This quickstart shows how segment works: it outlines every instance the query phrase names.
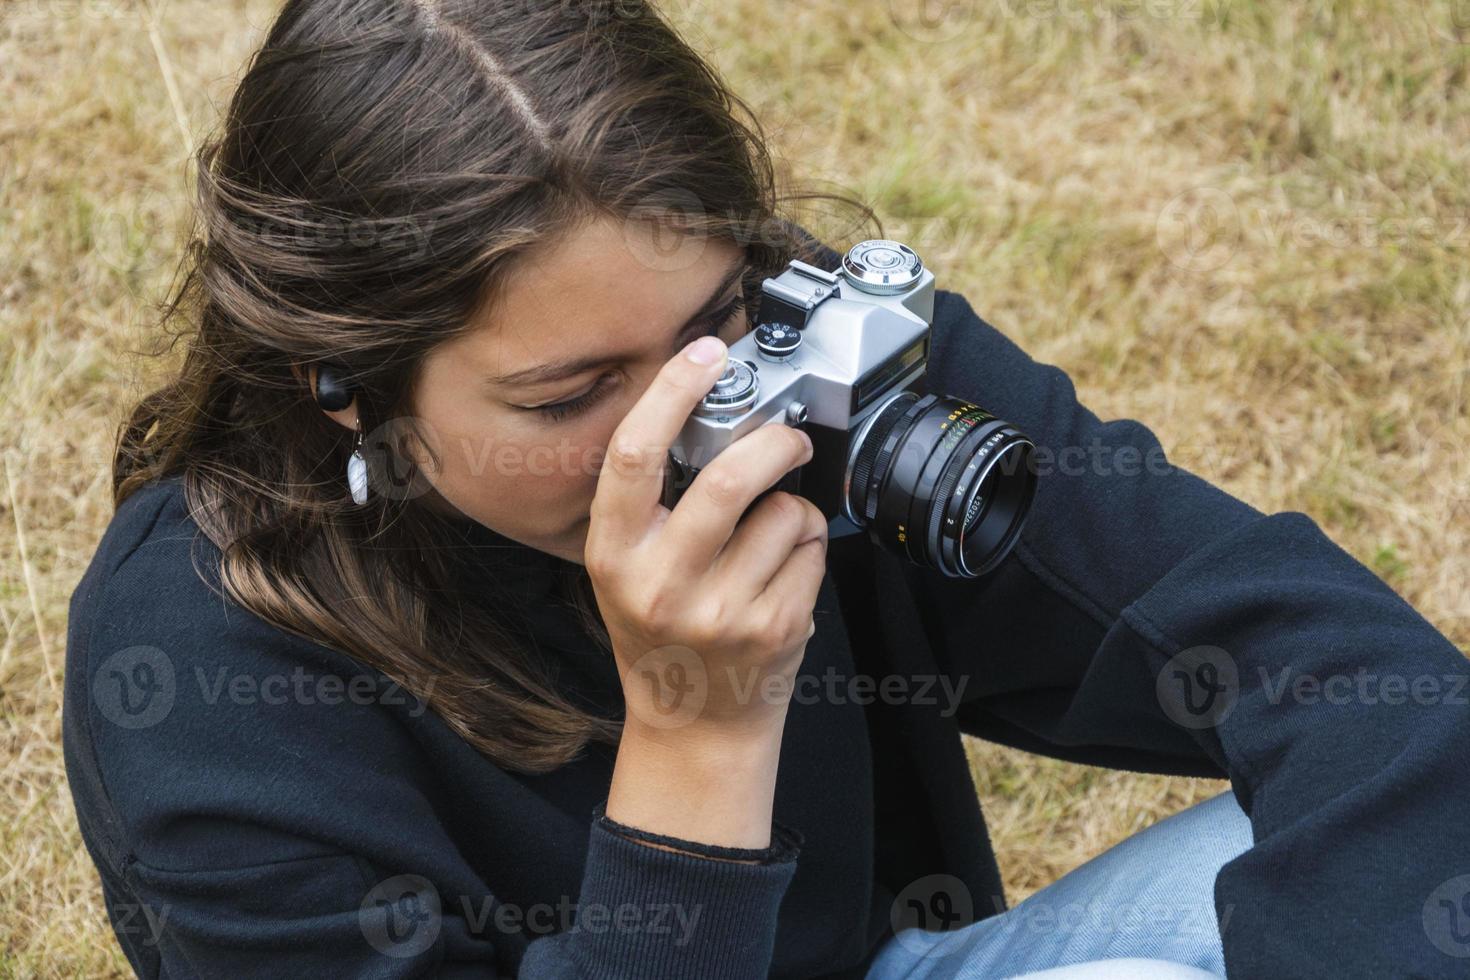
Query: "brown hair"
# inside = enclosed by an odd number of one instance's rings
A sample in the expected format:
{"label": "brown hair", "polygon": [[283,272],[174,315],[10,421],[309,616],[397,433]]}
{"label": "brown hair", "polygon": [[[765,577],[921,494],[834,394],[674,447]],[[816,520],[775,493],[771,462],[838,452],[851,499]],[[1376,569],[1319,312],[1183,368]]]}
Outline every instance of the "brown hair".
{"label": "brown hair", "polygon": [[[837,200],[876,222],[871,210],[847,197],[823,193],[778,194],[775,168],[753,113],[652,7],[627,0],[287,0],[237,87],[222,126],[197,152],[196,227],[162,315],[166,335],[188,346],[178,375],[140,401],[120,430],[114,468],[115,506],[148,481],[181,473],[190,512],[222,554],[220,581],[228,596],[268,622],[347,653],[418,695],[461,736],[501,767],[543,772],[575,758],[590,739],[616,743],[619,722],[580,711],[555,689],[494,602],[455,593],[455,527],[411,493],[376,492],[360,507],[351,503],[343,478],[354,435],[325,417],[295,369],[329,360],[343,364],[357,390],[362,432],[411,416],[413,385],[423,356],[464,329],[526,252],[555,240],[589,216],[674,218],[681,230],[741,244],[749,261],[747,296],[793,257],[812,259],[813,242],[777,202]],[[589,633],[608,646],[583,567],[565,586]],[[374,491],[384,486],[386,468],[414,465],[397,459],[372,465]]]}

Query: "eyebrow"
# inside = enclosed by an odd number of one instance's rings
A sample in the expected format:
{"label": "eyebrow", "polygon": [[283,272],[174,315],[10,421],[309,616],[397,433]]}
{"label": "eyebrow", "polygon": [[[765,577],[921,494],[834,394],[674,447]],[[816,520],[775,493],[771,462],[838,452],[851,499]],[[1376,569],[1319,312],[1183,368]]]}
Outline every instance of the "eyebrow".
{"label": "eyebrow", "polygon": [[[595,368],[612,364],[623,358],[625,354],[598,355],[553,361],[501,375],[491,375],[484,378],[485,384],[510,386],[552,382],[574,376]],[[746,267],[745,261],[741,259],[734,262],[721,281],[695,313],[684,322],[676,333],[681,334],[693,326],[709,318],[717,309],[724,294],[735,281],[740,278]]]}

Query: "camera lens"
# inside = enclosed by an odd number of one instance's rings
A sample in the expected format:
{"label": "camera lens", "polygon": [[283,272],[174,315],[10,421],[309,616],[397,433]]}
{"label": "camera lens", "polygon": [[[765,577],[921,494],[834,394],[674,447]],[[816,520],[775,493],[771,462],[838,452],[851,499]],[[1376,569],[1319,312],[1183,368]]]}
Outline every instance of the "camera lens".
{"label": "camera lens", "polygon": [[933,566],[949,577],[975,577],[990,571],[1008,554],[1018,538],[1034,497],[1036,480],[1032,457],[1033,443],[1017,429],[967,400],[900,390],[873,412],[855,434],[849,453],[844,504],[847,518],[874,534],[876,540],[921,564]]}

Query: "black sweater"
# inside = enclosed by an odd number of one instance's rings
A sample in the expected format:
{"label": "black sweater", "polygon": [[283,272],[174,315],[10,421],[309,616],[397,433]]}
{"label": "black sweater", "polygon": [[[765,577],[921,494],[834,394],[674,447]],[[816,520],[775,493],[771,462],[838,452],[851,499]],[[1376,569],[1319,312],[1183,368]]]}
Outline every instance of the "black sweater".
{"label": "black sweater", "polygon": [[[1099,421],[1058,368],[1036,363],[951,292],[938,291],[928,388],[980,403],[1035,438],[1042,474],[1033,514],[1016,551],[990,576],[954,581],[891,556],[859,534],[835,538],[782,744],[773,843],[752,865],[670,852],[627,840],[602,817],[614,757],[604,745],[548,775],[511,774],[487,762],[421,704],[348,656],[274,628],[213,593],[203,581],[219,557],[186,512],[178,478],[154,482],[119,508],[71,601],[64,729],[67,767],[84,840],[99,870],[114,930],[141,976],[742,977],[858,977],[893,924],[956,925],[1005,908],[1001,882],[958,734],[963,732],[1063,759],[1149,772],[1227,777],[1252,822],[1256,845],[1222,869],[1214,892],[1230,977],[1465,976],[1470,969],[1470,825],[1465,764],[1470,735],[1465,658],[1409,605],[1299,513],[1264,515],[1167,461],[1150,431],[1134,420]],[[527,625],[578,697],[617,712],[619,679],[552,591],[560,561],[475,526],[465,544],[484,551],[476,566],[524,594]]]}

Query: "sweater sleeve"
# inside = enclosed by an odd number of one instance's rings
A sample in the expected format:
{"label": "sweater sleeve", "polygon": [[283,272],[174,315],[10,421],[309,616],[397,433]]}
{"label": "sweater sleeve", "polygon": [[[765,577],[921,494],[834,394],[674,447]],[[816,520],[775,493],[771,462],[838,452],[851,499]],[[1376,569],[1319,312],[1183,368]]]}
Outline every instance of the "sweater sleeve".
{"label": "sweater sleeve", "polygon": [[1153,433],[1134,420],[1102,421],[1081,404],[1063,371],[1034,361],[973,312],[962,296],[940,292],[935,318],[929,390],[964,397],[1017,424],[1036,441],[1039,478],[1034,510],[1015,550],[989,577],[957,581],[886,555],[874,555],[889,647],[920,642],[942,670],[974,681],[955,718],[971,734],[1076,761],[1148,771],[1227,776],[1252,825],[1256,844],[1220,871],[1214,895],[1231,977],[1381,976],[1462,977],[1470,960],[1470,825],[1464,820],[1470,793],[1462,765],[1470,734],[1466,659],[1439,631],[1300,512],[1264,515],[1168,461]]}
{"label": "sweater sleeve", "polygon": [[[772,845],[762,849],[729,848],[644,832],[608,819],[598,806],[578,909],[596,909],[593,915],[580,914],[572,930],[531,943],[521,966],[521,977],[583,976],[591,978],[694,977],[727,978],[767,976],[772,958],[778,907],[794,871],[801,833],[773,820]],[[674,909],[676,920],[688,924],[688,934],[678,929],[648,933],[632,942],[610,927],[619,913],[647,922],[659,908]],[[655,841],[681,849],[675,852],[648,846]]]}
{"label": "sweater sleeve", "polygon": [[[533,978],[765,977],[771,960],[779,905],[794,872],[801,834],[776,821],[769,848],[739,850],[669,838],[680,852],[650,846],[597,808],[590,814],[580,893],[563,896],[557,910],[501,900],[459,849],[466,814],[457,813],[402,714],[417,718],[424,709],[382,677],[327,649],[277,630],[234,607],[225,625],[191,583],[187,549],[150,543],[122,564],[101,589],[89,638],[68,640],[67,766],[84,838],[101,874],[113,929],[138,975],[166,977],[520,977]],[[353,692],[332,700],[289,693],[297,677],[307,678],[306,692]],[[539,860],[528,839],[528,861]]]}

